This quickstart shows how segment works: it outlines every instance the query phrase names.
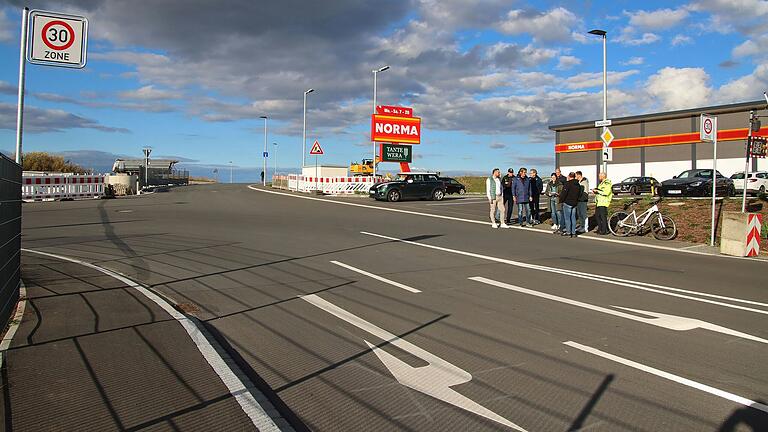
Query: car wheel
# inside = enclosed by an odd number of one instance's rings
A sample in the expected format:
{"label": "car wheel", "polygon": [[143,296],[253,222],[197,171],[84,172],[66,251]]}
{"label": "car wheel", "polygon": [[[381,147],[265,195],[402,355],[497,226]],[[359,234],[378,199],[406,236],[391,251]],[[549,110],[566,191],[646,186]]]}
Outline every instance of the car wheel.
{"label": "car wheel", "polygon": [[394,189],[390,191],[389,191],[387,195],[387,200],[391,202],[396,202],[400,201],[401,197],[401,193],[398,190]]}
{"label": "car wheel", "polygon": [[639,195],[638,190],[636,186],[631,186],[629,191],[630,195],[636,196],[634,195]]}
{"label": "car wheel", "polygon": [[444,198],[445,194],[443,190],[439,189],[435,189],[437,190],[433,191],[432,198],[432,200],[436,201],[440,201]]}
{"label": "car wheel", "polygon": [[766,189],[764,185],[759,188],[759,192],[760,194],[764,194],[766,193]]}
{"label": "car wheel", "polygon": [[732,197],[736,196],[736,190],[734,186],[732,184],[727,190],[727,196]]}
{"label": "car wheel", "polygon": [[[466,194],[466,190],[463,188],[459,190],[459,194],[461,195],[465,195]],[[764,193],[764,187],[762,187],[763,191]]]}

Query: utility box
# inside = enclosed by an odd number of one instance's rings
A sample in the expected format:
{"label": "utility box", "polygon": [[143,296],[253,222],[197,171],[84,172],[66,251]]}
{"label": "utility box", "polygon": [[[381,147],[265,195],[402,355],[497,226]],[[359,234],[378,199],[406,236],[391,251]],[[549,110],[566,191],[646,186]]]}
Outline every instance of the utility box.
{"label": "utility box", "polygon": [[721,240],[720,241],[720,254],[743,257],[759,255],[761,234],[762,219],[762,215],[757,213],[723,212]]}

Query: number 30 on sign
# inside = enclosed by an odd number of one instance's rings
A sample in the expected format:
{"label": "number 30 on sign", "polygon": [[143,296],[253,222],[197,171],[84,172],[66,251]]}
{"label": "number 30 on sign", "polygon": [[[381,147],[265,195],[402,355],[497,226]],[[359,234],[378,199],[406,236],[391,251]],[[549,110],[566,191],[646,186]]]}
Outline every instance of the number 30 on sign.
{"label": "number 30 on sign", "polygon": [[83,68],[86,63],[86,51],[88,22],[85,17],[35,10],[29,13],[30,26],[29,47],[27,54],[27,58],[30,63],[75,68]]}

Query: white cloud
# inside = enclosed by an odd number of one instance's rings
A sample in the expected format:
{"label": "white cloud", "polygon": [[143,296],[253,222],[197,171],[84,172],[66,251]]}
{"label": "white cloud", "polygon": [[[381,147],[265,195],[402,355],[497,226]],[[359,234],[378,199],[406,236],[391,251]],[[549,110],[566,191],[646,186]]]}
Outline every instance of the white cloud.
{"label": "white cloud", "polygon": [[642,57],[632,57],[626,61],[620,63],[623,65],[641,65],[644,63],[645,59]]}
{"label": "white cloud", "polygon": [[517,9],[509,11],[504,19],[498,25],[499,30],[507,34],[531,34],[536,41],[547,42],[565,41],[570,39],[573,27],[581,21],[576,15],[567,9],[558,7],[551,10],[544,12]]}
{"label": "white cloud", "polygon": [[[602,86],[603,75],[602,72],[585,72],[570,77],[565,80],[566,87],[570,89],[582,89]],[[627,70],[629,71],[616,72],[608,71],[607,80],[609,85],[614,85],[618,84],[627,78],[634,75],[638,74],[639,70]]]}
{"label": "white cloud", "polygon": [[19,35],[14,33],[15,26],[11,22],[9,18],[6,14],[5,10],[0,9],[0,43],[17,41],[18,44],[18,39]]}
{"label": "white cloud", "polygon": [[654,33],[647,32],[638,37],[634,37],[632,34],[624,33],[616,40],[625,45],[633,46],[651,44],[659,41],[661,38],[660,36]]}
{"label": "white cloud", "polygon": [[567,70],[581,64],[581,59],[577,57],[568,55],[564,55],[559,57],[558,66],[557,64],[557,69],[562,70]]}
{"label": "white cloud", "polygon": [[647,11],[641,10],[630,12],[624,12],[629,18],[629,25],[636,28],[652,30],[662,30],[670,28],[679,24],[688,17],[689,13],[685,8],[673,9],[666,8],[652,11]]}
{"label": "white cloud", "polygon": [[120,98],[148,101],[154,101],[163,100],[176,99],[180,96],[178,94],[170,91],[158,89],[152,85],[147,85],[135,90],[125,91],[119,94]]}
{"label": "white cloud", "polygon": [[499,42],[489,47],[485,55],[496,65],[502,67],[527,67],[538,66],[551,60],[559,54],[557,50],[545,48],[537,48],[530,44],[524,47],[512,43]]}
{"label": "white cloud", "polygon": [[717,96],[718,102],[727,103],[760,100],[762,96],[762,92],[768,90],[768,64],[761,64],[756,67],[754,71],[750,74],[731,81],[725,84],[718,90]]}
{"label": "white cloud", "polygon": [[733,57],[745,57],[754,56],[760,58],[765,58],[768,54],[768,33],[766,33],[744,42],[733,49],[732,52]]}
{"label": "white cloud", "polygon": [[675,110],[705,106],[711,101],[713,91],[708,83],[709,77],[703,68],[681,68],[667,67],[660,70],[647,80],[646,89],[647,93],[657,101],[663,110]]}
{"label": "white cloud", "polygon": [[675,36],[674,36],[671,42],[672,47],[673,46],[678,46],[685,45],[689,44],[693,42],[692,38],[688,36],[680,34],[679,34]]}

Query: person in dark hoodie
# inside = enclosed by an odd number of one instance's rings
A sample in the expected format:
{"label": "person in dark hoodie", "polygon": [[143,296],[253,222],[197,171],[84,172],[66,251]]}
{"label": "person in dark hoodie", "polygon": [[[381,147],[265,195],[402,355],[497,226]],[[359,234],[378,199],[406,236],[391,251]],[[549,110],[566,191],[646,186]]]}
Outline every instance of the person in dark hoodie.
{"label": "person in dark hoodie", "polygon": [[513,168],[509,168],[506,175],[501,179],[502,188],[503,192],[503,200],[506,211],[506,215],[502,215],[504,223],[510,225],[513,212],[513,203],[512,186],[515,177],[515,173]]}
{"label": "person in dark hoodie", "polygon": [[543,192],[543,180],[539,177],[536,169],[531,169],[529,178],[530,196],[530,221],[531,225],[537,225],[541,223],[539,218],[540,208],[540,197]]}
{"label": "person in dark hoodie", "polygon": [[568,179],[563,188],[560,194],[559,200],[563,207],[563,212],[565,227],[564,236],[574,237],[576,234],[576,211],[581,193],[581,187],[576,179],[576,173],[570,172],[567,178]]}

